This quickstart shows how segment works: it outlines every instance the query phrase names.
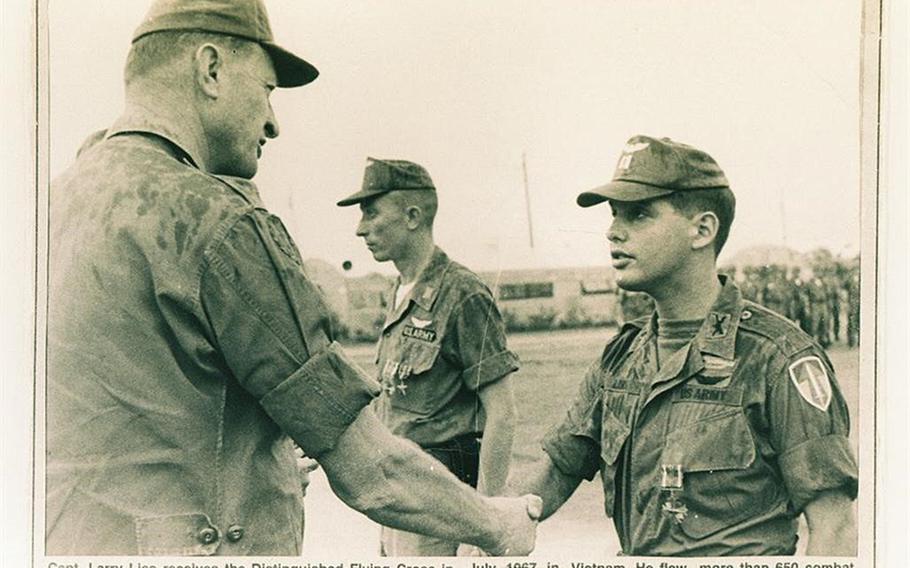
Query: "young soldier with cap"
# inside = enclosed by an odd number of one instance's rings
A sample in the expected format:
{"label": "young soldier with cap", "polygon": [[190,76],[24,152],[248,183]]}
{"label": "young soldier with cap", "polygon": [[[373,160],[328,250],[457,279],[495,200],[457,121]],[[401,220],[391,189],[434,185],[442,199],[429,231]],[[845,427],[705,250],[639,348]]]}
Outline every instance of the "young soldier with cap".
{"label": "young soldier with cap", "polygon": [[539,492],[544,500],[544,518],[560,507],[580,483],[601,471],[607,515],[612,517],[625,555],[697,556],[794,554],[797,542],[797,516],[805,513],[809,529],[808,554],[855,555],[856,538],[852,503],[857,491],[857,467],[848,438],[848,412],[827,356],[814,341],[785,318],[743,298],[731,278],[716,274],[715,263],[733,222],[735,200],[723,172],[709,154],[672,140],[635,136],[626,144],[611,182],[577,197],[582,208],[608,201],[614,217],[607,235],[619,288],[647,293],[656,301],[653,316],[625,324],[591,368],[564,420],[541,443],[548,457],[529,477],[514,481],[514,488]]}
{"label": "young soldier with cap", "polygon": [[[514,401],[509,374],[518,369],[518,358],[506,348],[505,327],[488,288],[473,272],[448,258],[434,243],[432,229],[437,207],[436,189],[426,169],[410,161],[368,158],[362,190],[337,203],[340,207],[359,204],[363,215],[355,233],[363,239],[377,262],[392,261],[399,271],[392,302],[380,337],[378,360],[382,390],[375,406],[380,417],[393,433],[414,441],[465,482],[492,496],[501,491],[507,477],[514,427]],[[382,527],[382,553],[387,556],[454,556],[459,542]]]}
{"label": "young soldier with cap", "polygon": [[412,444],[390,434],[367,407],[379,387],[348,359],[331,337],[327,311],[315,287],[305,277],[297,249],[278,218],[268,214],[252,182],[264,143],[280,133],[268,96],[274,88],[301,86],[317,78],[316,68],[274,44],[262,0],[158,0],[136,33],[125,71],[127,104],[124,116],[84,148],[74,165],[52,184],[50,200],[47,404],[46,553],[53,555],[298,555],[301,550],[303,505],[292,440],[322,464],[333,489],[345,502],[378,522],[474,543],[497,554],[527,554],[533,547],[537,498],[484,498],[451,475]]}

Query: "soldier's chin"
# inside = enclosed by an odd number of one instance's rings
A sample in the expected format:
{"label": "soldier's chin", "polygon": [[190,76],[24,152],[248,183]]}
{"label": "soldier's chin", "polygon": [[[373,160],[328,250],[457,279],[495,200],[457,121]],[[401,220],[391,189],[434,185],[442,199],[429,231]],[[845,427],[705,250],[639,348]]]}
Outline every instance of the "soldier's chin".
{"label": "soldier's chin", "polygon": [[642,282],[637,281],[631,278],[623,278],[620,274],[615,280],[617,287],[625,291],[632,292],[644,292],[645,290]]}
{"label": "soldier's chin", "polygon": [[381,251],[372,251],[371,249],[371,253],[375,261],[380,262],[384,262],[389,260],[389,257]]}

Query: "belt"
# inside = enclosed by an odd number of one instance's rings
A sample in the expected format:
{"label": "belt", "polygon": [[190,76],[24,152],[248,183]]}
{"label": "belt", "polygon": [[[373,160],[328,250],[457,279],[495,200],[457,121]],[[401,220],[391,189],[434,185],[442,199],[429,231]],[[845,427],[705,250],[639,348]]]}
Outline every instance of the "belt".
{"label": "belt", "polygon": [[424,451],[439,461],[444,465],[464,483],[476,488],[477,484],[481,439],[474,433],[460,436],[439,444],[423,447]]}

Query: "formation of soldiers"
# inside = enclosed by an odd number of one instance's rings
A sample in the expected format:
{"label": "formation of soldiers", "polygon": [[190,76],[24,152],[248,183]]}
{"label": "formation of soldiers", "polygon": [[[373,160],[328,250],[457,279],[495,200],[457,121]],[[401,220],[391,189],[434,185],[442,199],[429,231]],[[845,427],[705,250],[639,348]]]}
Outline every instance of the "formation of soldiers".
{"label": "formation of soldiers", "polygon": [[[745,298],[765,306],[797,323],[803,331],[812,336],[821,346],[826,348],[843,339],[849,347],[857,347],[859,338],[860,292],[858,266],[837,262],[814,270],[778,265],[746,266],[738,275],[738,284]],[[619,290],[618,295],[617,323],[630,321],[649,315],[653,309],[653,301],[646,294]],[[732,274],[736,270],[731,268],[727,271]]]}
{"label": "formation of soldiers", "polygon": [[742,269],[740,287],[744,297],[767,307],[795,322],[824,348],[844,339],[849,347],[857,347],[859,338],[859,316],[860,310],[859,271],[858,266],[837,263],[813,269],[789,268],[779,265],[752,266]]}

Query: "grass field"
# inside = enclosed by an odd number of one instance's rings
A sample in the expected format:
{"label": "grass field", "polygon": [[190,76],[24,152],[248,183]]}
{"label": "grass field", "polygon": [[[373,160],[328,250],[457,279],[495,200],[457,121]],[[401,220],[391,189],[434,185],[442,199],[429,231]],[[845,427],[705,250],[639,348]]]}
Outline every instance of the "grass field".
{"label": "grass field", "polygon": [[[538,442],[551,426],[561,420],[588,366],[601,352],[606,341],[616,332],[614,328],[514,334],[509,336],[509,345],[521,358],[522,368],[515,376],[518,422],[513,453],[513,471],[520,472],[543,455]],[[559,512],[540,526],[535,556],[546,557],[563,556],[569,551],[582,557],[611,556],[619,549],[612,525],[603,512],[603,500],[599,477],[592,482],[585,482]],[[339,549],[349,556],[376,556],[378,549],[378,527],[363,516],[348,509],[332,495],[322,472],[317,470],[313,476],[306,503],[307,517],[304,551],[306,557],[314,559],[336,559]],[[855,423],[858,400],[858,352],[839,345],[828,351]],[[358,345],[349,348],[349,353],[366,369],[373,369],[374,345]],[[856,428],[850,433],[855,445]]]}

